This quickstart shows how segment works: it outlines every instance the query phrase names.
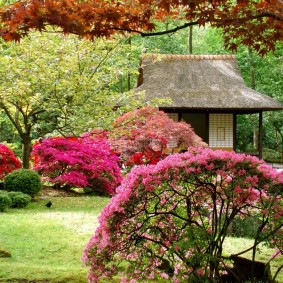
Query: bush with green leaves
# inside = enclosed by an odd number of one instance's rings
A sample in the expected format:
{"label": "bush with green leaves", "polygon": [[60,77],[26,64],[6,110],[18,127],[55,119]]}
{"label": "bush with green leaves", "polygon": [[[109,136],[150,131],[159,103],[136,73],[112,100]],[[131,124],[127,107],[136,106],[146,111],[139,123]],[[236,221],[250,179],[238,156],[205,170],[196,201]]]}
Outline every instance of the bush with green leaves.
{"label": "bush with green leaves", "polygon": [[36,194],[38,194],[42,187],[41,181],[40,177],[38,173],[32,170],[28,169],[20,169],[14,171],[5,177],[4,184],[4,186],[5,190],[10,191],[15,191],[24,193],[29,195],[33,198]]}
{"label": "bush with green leaves", "polygon": [[20,192],[10,191],[12,192],[8,192],[8,196],[11,198],[12,202],[11,208],[23,208],[27,206],[31,201],[31,196],[27,194]]}
{"label": "bush with green leaves", "polygon": [[12,201],[8,194],[4,191],[0,191],[0,212],[4,212],[7,209],[12,205]]}

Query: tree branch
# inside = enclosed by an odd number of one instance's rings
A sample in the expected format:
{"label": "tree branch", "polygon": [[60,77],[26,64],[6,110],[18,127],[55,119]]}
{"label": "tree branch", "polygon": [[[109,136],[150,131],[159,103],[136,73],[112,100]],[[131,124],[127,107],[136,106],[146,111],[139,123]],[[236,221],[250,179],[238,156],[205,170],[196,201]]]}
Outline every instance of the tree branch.
{"label": "tree branch", "polygon": [[192,26],[199,24],[198,22],[190,22],[183,25],[175,27],[175,28],[163,31],[155,32],[145,32],[138,30],[123,28],[114,27],[113,30],[120,31],[124,31],[133,33],[137,33],[141,35],[142,37],[146,37],[162,35],[176,32],[179,30],[183,29],[187,27]]}
{"label": "tree branch", "polygon": [[[152,32],[145,32],[137,30],[122,28],[120,28],[114,27],[113,30],[131,32],[140,34],[143,37],[147,37],[163,35],[173,33],[188,27],[192,26],[199,25],[199,21],[192,21],[194,22],[189,22],[171,29],[166,30],[162,31]],[[266,12],[261,14],[260,14],[250,17],[239,19],[237,19],[237,22],[241,22],[241,20],[247,21],[255,19],[264,18],[272,18],[279,21],[283,21],[283,17],[280,16],[270,12]],[[234,19],[228,19],[224,20],[220,20],[215,22],[217,25],[221,25],[221,23],[230,23],[236,20]]]}

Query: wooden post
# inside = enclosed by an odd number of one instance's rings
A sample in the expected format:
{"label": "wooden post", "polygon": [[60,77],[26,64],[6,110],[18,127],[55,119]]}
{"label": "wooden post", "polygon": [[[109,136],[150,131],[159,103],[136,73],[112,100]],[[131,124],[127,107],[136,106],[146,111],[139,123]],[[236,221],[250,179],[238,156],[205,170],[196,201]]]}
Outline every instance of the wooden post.
{"label": "wooden post", "polygon": [[233,149],[236,153],[237,136],[236,132],[237,130],[237,114],[235,113],[233,113]]}
{"label": "wooden post", "polygon": [[258,141],[258,145],[259,159],[262,159],[263,142],[263,118],[262,111],[260,111],[259,114],[259,124]]}

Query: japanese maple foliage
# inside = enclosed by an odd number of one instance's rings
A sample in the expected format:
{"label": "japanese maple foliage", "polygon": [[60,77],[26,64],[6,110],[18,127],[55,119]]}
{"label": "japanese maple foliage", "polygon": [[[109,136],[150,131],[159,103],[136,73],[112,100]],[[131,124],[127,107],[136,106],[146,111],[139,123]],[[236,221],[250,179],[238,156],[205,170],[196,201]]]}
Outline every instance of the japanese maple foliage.
{"label": "japanese maple foliage", "polygon": [[6,175],[15,170],[21,168],[21,162],[16,156],[13,151],[3,144],[0,143],[0,180],[3,180]]}
{"label": "japanese maple foliage", "polygon": [[190,125],[184,122],[176,122],[169,118],[167,114],[155,108],[149,107],[145,107],[131,111],[121,116],[115,120],[113,134],[109,136],[109,140],[112,147],[120,156],[123,163],[128,166],[147,164],[155,164],[160,160],[166,157],[165,152],[169,152],[173,150],[173,148],[178,149],[185,148],[192,146],[207,146],[200,137],[196,135]]}
{"label": "japanese maple foliage", "polygon": [[[283,202],[282,195],[283,175],[254,157],[225,151],[214,151],[210,149],[192,149],[185,153],[170,155],[156,165],[139,166],[133,169],[126,177],[109,204],[103,210],[99,219],[99,226],[86,247],[83,257],[84,262],[89,266],[89,282],[98,282],[101,277],[110,280],[113,275],[117,275],[121,278],[121,282],[142,282],[146,279],[168,278],[173,282],[222,282],[220,278],[227,268],[227,261],[228,255],[223,256],[223,245],[229,228],[236,217],[246,218],[252,216],[258,218],[257,230],[254,234],[254,243],[249,247],[244,247],[242,252],[252,250],[254,257],[258,251],[257,246],[263,242],[268,242],[282,254],[283,250]],[[123,268],[120,263],[124,261]]]}
{"label": "japanese maple foliage", "polygon": [[[72,33],[92,39],[99,36],[109,36],[118,32],[134,32],[146,36],[168,33],[193,25],[203,25],[208,24],[215,27],[223,28],[226,43],[231,49],[235,49],[239,43],[252,46],[260,53],[264,54],[269,50],[273,50],[277,41],[283,41],[283,4],[281,0],[243,0],[239,1],[219,0],[183,1],[177,0],[145,0],[123,1],[111,0],[107,1],[101,0],[90,0],[86,1],[68,0],[27,0],[17,2],[3,8],[0,13],[2,25],[0,31],[2,37],[6,40],[18,40],[34,29],[42,31],[49,25],[59,26],[65,34]],[[163,21],[169,18],[176,19],[182,23],[174,29],[158,32],[154,31],[156,21]]]}
{"label": "japanese maple foliage", "polygon": [[93,136],[86,134],[81,137],[69,139],[67,138],[48,138],[44,139],[39,143],[33,147],[32,153],[36,158],[36,163],[34,169],[40,173],[44,180],[55,184],[60,187],[74,187],[83,188],[88,187],[94,191],[106,193],[111,195],[115,193],[115,189],[120,183],[122,178],[118,164],[118,160],[117,156],[113,154],[106,140],[101,136]]}

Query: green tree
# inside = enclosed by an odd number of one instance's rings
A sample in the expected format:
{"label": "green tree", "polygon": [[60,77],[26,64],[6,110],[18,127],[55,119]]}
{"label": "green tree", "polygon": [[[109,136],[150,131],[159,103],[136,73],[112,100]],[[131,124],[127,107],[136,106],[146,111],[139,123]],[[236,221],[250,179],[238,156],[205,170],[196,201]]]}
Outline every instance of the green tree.
{"label": "green tree", "polygon": [[[2,43],[0,50],[0,105],[19,135],[23,148],[22,156],[24,168],[28,168],[32,139],[37,139],[47,134],[56,133],[77,135],[92,128],[109,126],[116,115],[119,115],[122,110],[113,113],[113,107],[118,103],[118,98],[127,102],[130,95],[124,94],[120,96],[115,90],[121,74],[132,73],[128,66],[134,65],[133,60],[129,60],[130,48],[120,36],[115,40],[98,39],[92,42],[72,36],[65,37],[64,35],[51,33],[46,34],[34,33],[22,40],[20,44],[16,43]],[[135,65],[133,73],[138,69]],[[124,103],[129,108],[130,103]]]}

